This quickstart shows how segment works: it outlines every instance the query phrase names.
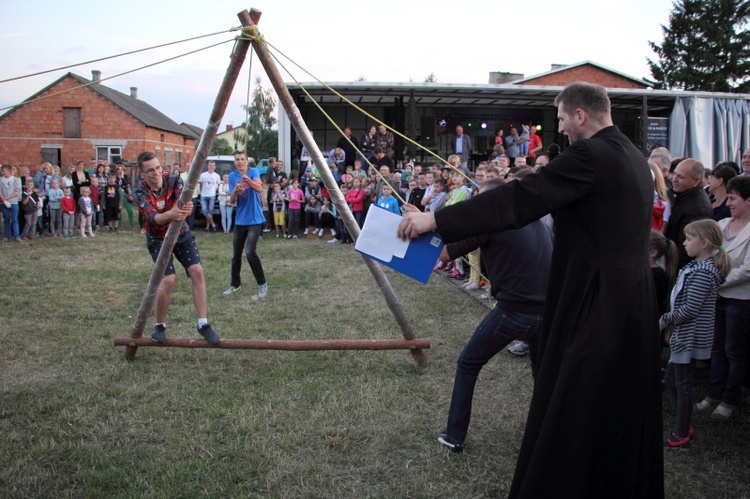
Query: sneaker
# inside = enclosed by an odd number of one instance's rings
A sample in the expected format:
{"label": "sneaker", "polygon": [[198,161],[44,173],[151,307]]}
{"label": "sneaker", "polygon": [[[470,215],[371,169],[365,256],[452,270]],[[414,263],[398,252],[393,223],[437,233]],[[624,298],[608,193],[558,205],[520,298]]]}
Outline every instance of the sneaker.
{"label": "sneaker", "polygon": [[443,446],[448,448],[451,452],[455,453],[459,453],[463,451],[463,443],[460,443],[448,436],[447,429],[443,429],[445,430],[440,431],[437,441]]}
{"label": "sneaker", "polygon": [[687,451],[690,449],[691,443],[691,436],[679,437],[676,432],[672,431],[665,431],[664,448],[667,449],[673,449]]}
{"label": "sneaker", "polygon": [[729,420],[732,416],[734,407],[728,405],[722,402],[716,408],[711,414],[711,418],[719,420]]}
{"label": "sneaker", "polygon": [[518,356],[524,356],[529,354],[529,348],[527,342],[519,341],[507,349],[511,353]]}
{"label": "sneaker", "polygon": [[697,412],[702,412],[707,411],[714,408],[721,401],[707,397],[706,397],[700,402],[695,404],[694,409]]}
{"label": "sneaker", "polygon": [[465,273],[461,272],[457,271],[459,270],[454,269],[451,274],[451,278],[456,279],[464,279],[465,277]]}
{"label": "sneaker", "polygon": [[153,342],[160,344],[164,343],[166,339],[166,334],[165,325],[158,324],[154,326],[151,337]]}
{"label": "sneaker", "polygon": [[262,232],[266,233],[271,232],[271,229],[267,228],[266,228],[262,230],[264,231]]}
{"label": "sneaker", "polygon": [[298,239],[298,236],[296,234],[292,236],[291,235],[291,239],[296,239],[294,240]]}
{"label": "sneaker", "polygon": [[327,242],[329,243],[327,244],[338,244],[341,242],[337,239],[333,238]]}
{"label": "sneaker", "polygon": [[223,293],[223,295],[231,295],[241,289],[241,286],[234,287],[230,285]]}
{"label": "sneaker", "polygon": [[221,340],[220,336],[212,330],[211,325],[207,323],[202,326],[196,328],[198,332],[210,345],[214,345],[218,344]]}
{"label": "sneaker", "polygon": [[303,234],[306,235],[308,235],[309,231],[309,229],[307,228],[305,229]]}
{"label": "sneaker", "polygon": [[465,285],[462,287],[467,291],[472,291],[480,289],[480,286],[477,284],[470,281]]}
{"label": "sneaker", "polygon": [[261,285],[258,285],[258,298],[265,298],[267,295],[267,283],[265,283]]}
{"label": "sneaker", "polygon": [[453,270],[453,262],[451,261],[452,262],[447,262],[444,266],[443,264],[442,270],[448,272]]}
{"label": "sneaker", "polygon": [[319,237],[323,237],[323,233],[324,231],[322,228],[318,230],[318,235]]}
{"label": "sneaker", "polygon": [[330,229],[331,234],[334,238],[336,235],[336,231],[332,228],[333,229]]}

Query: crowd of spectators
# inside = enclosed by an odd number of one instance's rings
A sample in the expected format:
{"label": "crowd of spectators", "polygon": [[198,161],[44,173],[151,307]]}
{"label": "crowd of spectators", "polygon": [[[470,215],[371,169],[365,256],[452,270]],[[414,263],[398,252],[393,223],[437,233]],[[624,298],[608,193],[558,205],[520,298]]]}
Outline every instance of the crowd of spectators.
{"label": "crowd of spectators", "polygon": [[[665,315],[676,305],[671,289],[681,284],[681,273],[694,259],[686,241],[687,226],[704,218],[718,222],[723,239],[717,248],[727,253],[731,268],[718,286],[710,317],[701,317],[711,327],[710,358],[710,385],[707,397],[693,407],[698,411],[711,411],[713,418],[730,419],[740,400],[741,388],[747,383],[750,363],[750,149],[743,153],[741,165],[723,160],[710,170],[694,158],[672,158],[665,148],[656,148],[648,158],[654,183],[651,227],[657,233],[652,238],[652,258],[660,310]],[[409,159],[397,169],[392,159],[393,135],[383,127],[370,127],[360,139],[355,150],[347,140],[340,141],[327,155],[332,175],[361,229],[372,205],[401,214],[405,202],[421,210],[434,212],[475,195],[481,183],[494,177],[512,181],[545,167],[560,150],[554,145],[544,153],[532,127],[524,126],[520,135],[514,126],[507,137],[500,130],[492,156],[468,172],[459,154],[450,155],[446,163],[422,164]],[[123,165],[110,165],[108,161],[92,158],[88,166],[80,160],[65,171],[45,162],[33,176],[27,167],[3,165],[0,171],[0,208],[3,218],[5,243],[44,237],[93,237],[97,231],[117,232],[123,217],[137,230],[132,208],[132,181]],[[309,159],[287,173],[282,162],[270,157],[263,198],[267,222],[263,231],[272,237],[290,239],[331,236],[330,244],[354,242],[318,170]],[[212,215],[214,202],[218,200],[222,215],[220,224],[225,234],[232,232],[232,207],[228,197],[226,174],[221,180],[209,167],[197,190],[203,209]],[[461,282],[467,290],[487,289],[484,297],[489,299],[491,286],[482,273],[484,263],[478,250],[435,267]],[[178,165],[168,165],[174,174],[186,175]],[[214,230],[212,216],[208,215],[206,230]],[[669,257],[669,246],[677,250],[673,263]],[[678,320],[696,320],[696,316],[669,319]],[[545,221],[553,228],[554,220]]]}
{"label": "crowd of spectators", "polygon": [[136,228],[132,202],[132,183],[123,165],[110,165],[108,160],[91,158],[89,168],[82,159],[72,165],[63,173],[59,167],[45,162],[32,177],[28,166],[2,165],[2,188],[0,192],[4,230],[3,242],[17,242],[47,237],[55,238],[94,237],[96,230],[118,231],[123,210],[131,228]]}

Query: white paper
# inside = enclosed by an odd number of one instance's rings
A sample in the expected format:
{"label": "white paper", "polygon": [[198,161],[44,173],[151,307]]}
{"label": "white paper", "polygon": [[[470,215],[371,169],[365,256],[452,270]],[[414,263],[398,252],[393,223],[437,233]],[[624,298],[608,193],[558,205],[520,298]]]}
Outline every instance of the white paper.
{"label": "white paper", "polygon": [[373,205],[368,212],[366,220],[355,245],[356,250],[371,256],[384,262],[390,262],[394,256],[404,258],[410,241],[403,241],[396,235],[402,217]]}

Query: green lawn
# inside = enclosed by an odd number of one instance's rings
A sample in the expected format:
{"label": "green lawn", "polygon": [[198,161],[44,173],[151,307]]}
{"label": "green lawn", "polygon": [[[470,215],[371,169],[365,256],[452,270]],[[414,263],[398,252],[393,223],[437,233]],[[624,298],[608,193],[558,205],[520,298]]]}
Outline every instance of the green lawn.
{"label": "green lawn", "polygon": [[[484,369],[478,385],[471,431],[464,454],[453,455],[436,444],[437,431],[445,425],[456,355],[488,309],[436,275],[426,287],[392,272],[386,272],[418,335],[433,338],[427,367],[417,367],[407,351],[288,352],[205,349],[140,348],[133,363],[123,360],[124,348],[113,346],[113,338],[129,334],[152,267],[142,238],[125,231],[119,235],[103,234],[93,240],[48,239],[0,245],[2,299],[0,303],[0,497],[399,497],[497,497],[507,495],[524,426],[531,389],[529,361],[503,352]],[[220,293],[229,285],[230,236],[197,234],[206,274],[209,296],[209,321],[223,338],[293,339],[400,338],[400,332],[362,259],[349,247],[312,240],[265,240],[258,247],[269,282],[269,298],[256,302],[249,299],[255,288],[250,270],[243,265],[244,290],[228,298]],[[750,497],[749,412],[745,403],[734,422],[725,425],[705,417],[694,418],[698,437],[690,453],[671,453],[666,456],[666,484],[669,497]],[[168,335],[197,338],[188,277],[180,269],[168,321]]]}

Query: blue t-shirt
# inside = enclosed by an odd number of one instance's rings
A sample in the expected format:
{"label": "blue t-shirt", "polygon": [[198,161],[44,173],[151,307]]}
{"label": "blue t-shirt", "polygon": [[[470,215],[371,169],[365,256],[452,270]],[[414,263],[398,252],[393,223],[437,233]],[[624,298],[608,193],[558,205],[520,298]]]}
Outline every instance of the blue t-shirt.
{"label": "blue t-shirt", "polygon": [[399,209],[397,200],[393,196],[386,198],[382,197],[378,199],[377,204],[380,207],[399,215],[402,215]]}
{"label": "blue t-shirt", "polygon": [[[261,194],[250,187],[246,187],[242,193],[238,193],[236,197],[235,218],[235,225],[244,226],[261,224],[265,222],[265,218],[262,207]],[[228,177],[228,190],[230,193],[241,179],[241,175],[235,170],[230,173]],[[250,179],[255,180],[260,178],[257,168],[248,168],[247,175]]]}

